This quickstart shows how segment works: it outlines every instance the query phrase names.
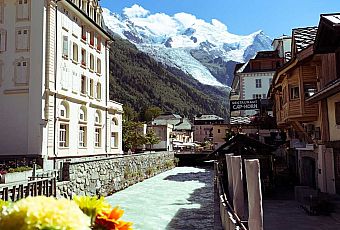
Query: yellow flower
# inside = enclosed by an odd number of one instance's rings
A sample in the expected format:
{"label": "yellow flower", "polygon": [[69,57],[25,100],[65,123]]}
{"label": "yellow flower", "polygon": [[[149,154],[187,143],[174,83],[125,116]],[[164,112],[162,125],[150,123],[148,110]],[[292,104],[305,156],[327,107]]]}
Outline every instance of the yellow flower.
{"label": "yellow flower", "polygon": [[14,230],[12,229],[21,230],[53,229],[68,230],[90,230],[90,218],[82,212],[74,201],[65,199],[58,199],[51,197],[37,196],[39,197],[29,197],[18,201],[8,208],[3,209],[0,215],[0,229],[3,230]]}
{"label": "yellow flower", "polygon": [[104,197],[102,197],[98,199],[97,197],[81,196],[75,196],[73,199],[84,213],[91,218],[91,223],[93,223],[97,214],[101,212],[109,211],[113,208],[105,201]]}
{"label": "yellow flower", "polygon": [[5,208],[9,207],[11,203],[12,202],[2,200],[1,198],[0,200],[0,212]]}

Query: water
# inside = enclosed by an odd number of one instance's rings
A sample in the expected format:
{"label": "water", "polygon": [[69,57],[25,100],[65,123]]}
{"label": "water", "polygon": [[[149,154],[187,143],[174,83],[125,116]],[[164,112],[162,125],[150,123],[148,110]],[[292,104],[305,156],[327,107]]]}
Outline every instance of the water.
{"label": "water", "polygon": [[116,193],[111,196],[107,197],[107,201],[114,206],[119,205],[125,212],[122,219],[126,221],[130,221],[134,223],[133,227],[137,230],[170,230],[174,229],[178,230],[213,229],[214,220],[213,211],[213,173],[211,168],[179,167],[174,169],[160,174],[154,177],[134,185],[122,191]]}

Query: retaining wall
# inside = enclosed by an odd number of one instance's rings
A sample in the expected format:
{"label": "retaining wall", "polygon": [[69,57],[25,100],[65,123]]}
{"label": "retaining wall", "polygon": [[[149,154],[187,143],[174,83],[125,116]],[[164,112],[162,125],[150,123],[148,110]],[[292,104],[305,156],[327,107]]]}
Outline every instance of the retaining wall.
{"label": "retaining wall", "polygon": [[65,162],[63,168],[63,182],[59,182],[57,185],[57,196],[69,197],[73,195],[101,195],[106,196],[160,173],[175,167],[173,152],[158,152],[154,153],[147,153],[128,155],[100,158],[92,158],[74,160],[69,162]]}

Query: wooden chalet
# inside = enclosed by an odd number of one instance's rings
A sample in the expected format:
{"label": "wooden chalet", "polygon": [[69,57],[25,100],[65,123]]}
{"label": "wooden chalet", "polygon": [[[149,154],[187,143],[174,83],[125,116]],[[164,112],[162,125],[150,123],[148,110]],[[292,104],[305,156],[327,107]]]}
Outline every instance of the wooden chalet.
{"label": "wooden chalet", "polygon": [[303,123],[316,121],[318,116],[318,105],[315,103],[306,103],[306,99],[312,95],[316,91],[317,85],[318,73],[319,69],[313,57],[313,44],[317,31],[317,27],[309,27],[303,28],[293,29],[292,36],[292,59],[283,66],[277,70],[272,82],[271,92],[271,96],[274,102],[274,114],[276,117],[277,125],[282,128],[297,132],[297,138],[302,139],[306,139],[307,142],[311,143],[312,139],[306,134],[303,125]]}
{"label": "wooden chalet", "polygon": [[318,83],[317,92],[311,97],[307,99],[307,103],[318,103],[321,111],[319,115],[318,123],[320,127],[320,136],[318,142],[319,150],[319,165],[321,165],[320,169],[319,184],[322,190],[326,190],[330,193],[336,193],[340,194],[340,14],[325,14],[320,16],[319,27],[314,46],[315,54],[318,57],[321,69],[318,78]]}

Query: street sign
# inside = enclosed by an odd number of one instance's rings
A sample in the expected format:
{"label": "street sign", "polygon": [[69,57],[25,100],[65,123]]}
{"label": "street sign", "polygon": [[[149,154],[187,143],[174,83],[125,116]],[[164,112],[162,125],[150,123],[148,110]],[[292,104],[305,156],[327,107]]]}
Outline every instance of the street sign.
{"label": "street sign", "polygon": [[260,109],[260,100],[258,99],[254,99],[252,100],[231,100],[230,103],[230,111],[247,110],[251,110]]}

